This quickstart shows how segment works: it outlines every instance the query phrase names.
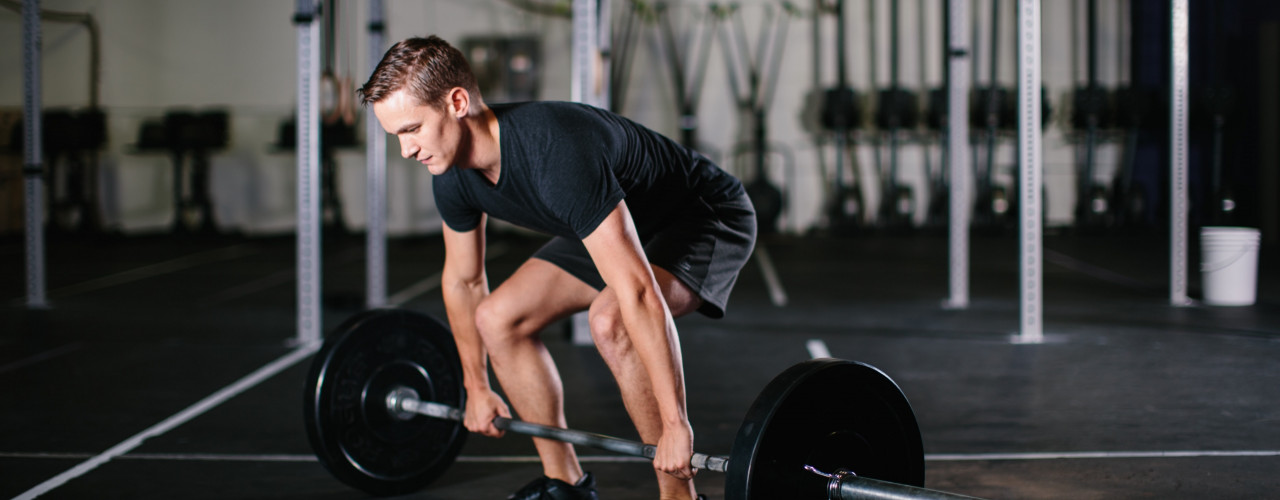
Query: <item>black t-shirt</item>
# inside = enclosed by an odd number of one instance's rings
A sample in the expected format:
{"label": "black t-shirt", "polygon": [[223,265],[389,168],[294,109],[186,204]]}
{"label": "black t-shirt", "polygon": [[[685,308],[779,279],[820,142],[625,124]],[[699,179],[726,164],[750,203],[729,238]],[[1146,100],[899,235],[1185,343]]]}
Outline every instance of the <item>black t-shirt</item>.
{"label": "black t-shirt", "polygon": [[477,228],[482,213],[533,230],[568,238],[586,238],[624,197],[643,241],[676,217],[694,217],[711,214],[710,205],[742,195],[742,183],[699,154],[624,117],[588,105],[566,102],[534,102],[493,105],[500,127],[501,169],[496,186],[475,170],[453,168],[432,180],[436,204],[446,224],[453,230],[465,232]]}

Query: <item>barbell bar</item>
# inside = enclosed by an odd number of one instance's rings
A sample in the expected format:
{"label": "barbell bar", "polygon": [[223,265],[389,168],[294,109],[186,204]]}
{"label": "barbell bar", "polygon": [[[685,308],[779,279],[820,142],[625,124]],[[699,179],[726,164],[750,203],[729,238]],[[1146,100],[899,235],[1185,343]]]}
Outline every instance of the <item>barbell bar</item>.
{"label": "barbell bar", "polygon": [[[497,429],[524,435],[555,440],[577,445],[591,447],[630,456],[646,458],[652,460],[656,454],[656,446],[610,436],[571,429],[549,426],[498,416],[491,421]],[[411,418],[415,415],[421,415],[460,422],[464,421],[465,414],[462,410],[443,404],[420,400],[414,390],[404,387],[391,390],[387,397],[387,410],[398,418]],[[695,453],[690,460],[693,468],[725,472],[727,468],[728,458]]]}
{"label": "barbell bar", "polygon": [[[812,466],[804,465],[805,470],[827,479],[827,499],[836,500],[909,498],[918,500],[927,499],[956,499],[973,498],[955,494],[861,477],[852,471],[840,469],[830,473],[821,471]],[[491,422],[498,429],[524,435],[555,440],[652,460],[656,452],[656,446],[605,435],[571,429],[549,426],[498,416]],[[416,392],[406,387],[398,387],[389,393],[386,400],[388,410],[397,418],[409,420],[417,415],[462,422],[466,416],[464,411],[447,405],[418,399]],[[708,455],[695,452],[690,460],[693,468],[727,473],[729,457]]]}
{"label": "barbell bar", "polygon": [[[319,461],[342,482],[371,494],[383,496],[416,492],[437,478],[456,460],[467,434],[463,422],[465,397],[457,351],[449,329],[431,316],[402,310],[386,309],[358,313],[329,335],[312,364],[304,404],[308,436]],[[787,369],[766,385],[744,418],[729,457],[694,454],[692,467],[726,473],[725,498],[732,500],[807,498],[837,500],[906,498],[955,499],[968,497],[924,488],[923,448],[917,423],[904,394],[890,378],[874,366],[852,361],[825,359],[802,362]],[[497,417],[493,422],[498,429],[653,459],[655,446],[609,436]]]}

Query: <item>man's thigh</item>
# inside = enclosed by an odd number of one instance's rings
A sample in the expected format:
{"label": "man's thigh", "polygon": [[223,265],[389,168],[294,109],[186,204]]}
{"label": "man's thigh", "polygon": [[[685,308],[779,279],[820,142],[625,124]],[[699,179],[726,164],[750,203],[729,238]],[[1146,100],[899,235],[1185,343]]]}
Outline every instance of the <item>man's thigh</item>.
{"label": "man's thigh", "polygon": [[547,324],[587,308],[600,292],[549,261],[531,257],[509,277],[493,290],[486,300],[486,309],[518,323],[536,325],[539,330]]}
{"label": "man's thigh", "polygon": [[658,266],[651,266],[667,305],[673,318],[678,318],[698,310],[703,305],[703,299],[685,283],[670,272]]}
{"label": "man's thigh", "polygon": [[[643,242],[646,255],[661,286],[673,283],[665,279],[673,277],[686,290],[697,296],[698,305],[695,309],[710,317],[718,318],[723,316],[730,294],[740,271],[750,257],[755,241],[755,215],[748,198],[744,196],[704,208],[708,213],[675,221]],[[536,252],[534,256],[553,263],[593,288],[604,290],[605,284],[584,246],[580,241],[563,238],[554,238]],[[677,308],[672,306],[674,316]],[[673,295],[668,299],[679,299]]]}

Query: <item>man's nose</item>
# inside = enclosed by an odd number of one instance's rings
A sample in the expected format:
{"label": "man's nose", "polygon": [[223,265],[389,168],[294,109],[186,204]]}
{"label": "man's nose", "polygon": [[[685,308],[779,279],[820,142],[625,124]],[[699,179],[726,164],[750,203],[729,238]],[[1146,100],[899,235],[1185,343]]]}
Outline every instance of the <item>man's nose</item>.
{"label": "man's nose", "polygon": [[409,141],[405,139],[400,139],[401,149],[401,154],[403,158],[410,159],[416,156],[417,148]]}

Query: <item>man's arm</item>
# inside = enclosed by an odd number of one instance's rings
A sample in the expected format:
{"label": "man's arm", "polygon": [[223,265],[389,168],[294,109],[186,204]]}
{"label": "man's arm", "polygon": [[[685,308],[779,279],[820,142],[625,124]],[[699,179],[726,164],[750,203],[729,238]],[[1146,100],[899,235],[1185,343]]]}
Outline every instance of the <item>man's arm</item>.
{"label": "man's arm", "polygon": [[481,221],[476,228],[465,232],[458,232],[444,225],[443,232],[446,254],[442,275],[442,292],[449,322],[459,353],[464,375],[464,386],[467,391],[466,425],[469,430],[492,436],[502,435],[500,431],[491,425],[492,418],[497,415],[510,416],[509,411],[499,397],[492,391],[488,375],[487,353],[476,326],[476,310],[481,301],[489,295],[489,288],[484,265],[485,245],[485,228],[487,217],[482,215]]}
{"label": "man's arm", "polygon": [[692,431],[688,422],[681,352],[675,325],[641,245],[631,216],[624,201],[620,203],[593,232],[583,241],[606,284],[616,293],[624,326],[649,375],[663,425],[663,433],[654,462],[655,468],[684,479],[692,477],[690,462],[692,454]]}

